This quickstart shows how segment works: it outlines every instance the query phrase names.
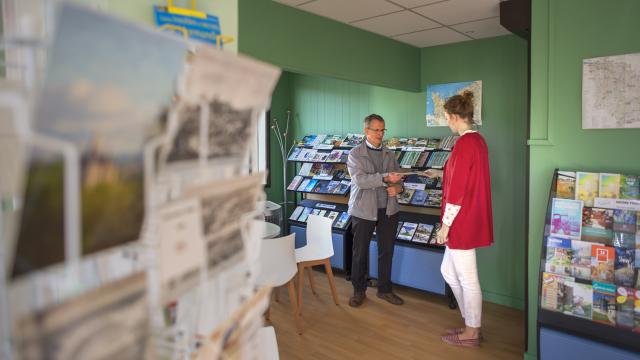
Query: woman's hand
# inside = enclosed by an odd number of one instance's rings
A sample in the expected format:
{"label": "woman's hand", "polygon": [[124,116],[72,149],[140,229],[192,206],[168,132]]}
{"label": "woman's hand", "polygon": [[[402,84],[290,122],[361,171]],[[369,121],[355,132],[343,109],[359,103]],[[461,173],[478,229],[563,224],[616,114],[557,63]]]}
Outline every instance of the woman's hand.
{"label": "woman's hand", "polygon": [[436,243],[440,245],[445,245],[448,241],[449,226],[442,224],[441,228],[440,229],[436,235]]}
{"label": "woman's hand", "polygon": [[433,178],[437,177],[442,178],[443,174],[443,170],[433,169],[428,169],[423,172],[423,175],[429,177],[429,178]]}

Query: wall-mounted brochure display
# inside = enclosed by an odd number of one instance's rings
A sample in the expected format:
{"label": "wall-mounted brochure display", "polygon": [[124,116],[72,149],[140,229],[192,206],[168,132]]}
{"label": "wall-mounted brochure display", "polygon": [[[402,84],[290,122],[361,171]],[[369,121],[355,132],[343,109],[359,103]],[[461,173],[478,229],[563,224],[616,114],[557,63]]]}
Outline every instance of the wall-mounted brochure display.
{"label": "wall-mounted brochure display", "polygon": [[549,201],[540,267],[540,323],[561,328],[617,345],[640,349],[640,176],[627,174],[562,171],[556,171]]}

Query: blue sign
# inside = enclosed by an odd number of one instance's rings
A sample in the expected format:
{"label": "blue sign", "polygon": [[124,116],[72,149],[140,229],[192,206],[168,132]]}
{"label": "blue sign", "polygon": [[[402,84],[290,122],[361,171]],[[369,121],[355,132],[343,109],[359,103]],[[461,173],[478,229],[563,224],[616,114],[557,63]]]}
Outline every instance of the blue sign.
{"label": "blue sign", "polygon": [[216,45],[220,35],[221,31],[219,20],[217,16],[206,14],[202,17],[196,16],[190,16],[176,13],[172,13],[168,11],[167,7],[161,6],[154,6],[155,19],[157,26],[163,29],[174,32],[181,36],[186,36],[191,39],[199,40],[211,44]]}

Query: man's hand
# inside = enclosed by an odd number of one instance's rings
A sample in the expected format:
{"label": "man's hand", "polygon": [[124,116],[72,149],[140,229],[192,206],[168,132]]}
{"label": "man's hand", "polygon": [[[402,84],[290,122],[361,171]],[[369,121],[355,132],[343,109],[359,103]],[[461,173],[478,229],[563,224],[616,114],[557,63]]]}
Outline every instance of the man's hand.
{"label": "man's hand", "polygon": [[431,178],[440,177],[441,179],[443,175],[443,171],[442,170],[434,169],[428,169],[423,172],[424,176]]}
{"label": "man's hand", "polygon": [[390,172],[387,176],[383,178],[383,181],[387,183],[396,183],[400,182],[403,178],[405,176],[401,173],[394,172]]}
{"label": "man's hand", "polygon": [[442,224],[441,228],[440,229],[436,235],[436,240],[437,244],[441,245],[445,245],[448,241],[449,226]]}
{"label": "man's hand", "polygon": [[395,186],[391,185],[393,186],[389,186],[385,189],[387,190],[388,196],[393,197],[397,196],[398,194],[402,192],[402,188],[399,186]]}

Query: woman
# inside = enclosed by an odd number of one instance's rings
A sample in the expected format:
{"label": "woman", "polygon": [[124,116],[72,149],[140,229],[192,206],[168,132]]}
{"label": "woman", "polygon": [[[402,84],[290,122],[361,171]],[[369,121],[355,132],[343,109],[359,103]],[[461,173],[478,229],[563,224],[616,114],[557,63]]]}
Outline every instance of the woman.
{"label": "woman", "polygon": [[438,243],[447,245],[441,267],[442,275],[451,288],[456,299],[465,323],[465,328],[448,329],[442,340],[450,344],[475,347],[480,345],[481,335],[480,330],[481,324],[482,294],[478,278],[475,249],[493,244],[493,232],[488,148],[485,141],[479,133],[473,130],[473,93],[467,90],[461,95],[456,95],[448,99],[444,106],[445,114],[449,128],[460,136],[444,168],[444,172],[432,169],[426,171],[425,175],[431,177],[443,177],[442,218],[442,226],[436,237]]}

